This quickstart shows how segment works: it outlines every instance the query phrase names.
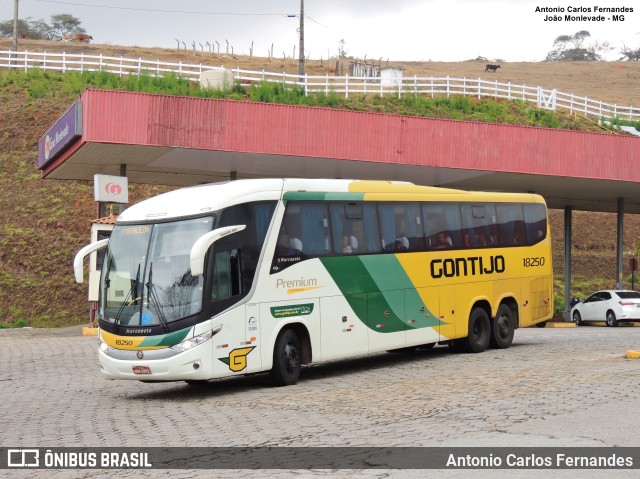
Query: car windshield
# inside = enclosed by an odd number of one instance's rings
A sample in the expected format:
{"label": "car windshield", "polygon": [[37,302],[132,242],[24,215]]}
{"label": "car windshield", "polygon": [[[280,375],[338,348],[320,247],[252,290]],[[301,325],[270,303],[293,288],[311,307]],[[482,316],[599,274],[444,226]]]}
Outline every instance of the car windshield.
{"label": "car windshield", "polygon": [[640,293],[635,291],[619,291],[615,293],[621,298],[624,299],[640,299]]}
{"label": "car windshield", "polygon": [[126,326],[147,326],[162,325],[166,327],[167,323],[198,313],[202,307],[203,276],[191,276],[190,263],[190,250],[197,239],[212,229],[214,218],[210,216],[201,218],[148,225],[116,225],[111,237],[101,281],[101,295],[100,317],[105,321]]}

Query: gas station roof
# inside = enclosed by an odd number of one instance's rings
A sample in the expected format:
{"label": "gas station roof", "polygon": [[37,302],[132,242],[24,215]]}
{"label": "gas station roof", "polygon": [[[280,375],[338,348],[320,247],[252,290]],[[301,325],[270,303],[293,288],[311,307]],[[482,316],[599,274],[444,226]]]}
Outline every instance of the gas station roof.
{"label": "gas station roof", "polygon": [[237,178],[264,177],[305,177],[404,180],[425,185],[435,185],[471,190],[534,192],[542,194],[551,208],[570,206],[578,210],[616,212],[619,198],[624,198],[625,213],[640,213],[640,171],[635,160],[640,157],[640,138],[628,136],[380,114],[334,109],[96,90],[87,90],[49,130],[39,142],[39,167],[44,178],[59,179],[93,180],[95,174],[119,175],[123,164],[130,183],[190,185]]}

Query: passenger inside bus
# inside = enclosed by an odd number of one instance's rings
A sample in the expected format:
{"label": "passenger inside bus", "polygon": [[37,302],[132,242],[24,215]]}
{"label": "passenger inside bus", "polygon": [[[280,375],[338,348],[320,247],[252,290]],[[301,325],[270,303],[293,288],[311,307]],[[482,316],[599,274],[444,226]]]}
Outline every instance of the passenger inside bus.
{"label": "passenger inside bus", "polygon": [[[293,256],[300,255],[302,246],[300,240],[296,238],[290,239],[288,235],[284,234],[280,236],[277,250],[278,254],[282,256]],[[299,245],[299,248],[294,247]]]}
{"label": "passenger inside bus", "polygon": [[350,244],[350,240],[348,236],[347,235],[343,235],[341,240],[342,246],[342,253],[353,253],[353,250]]}
{"label": "passenger inside bus", "polygon": [[437,249],[446,249],[451,247],[452,245],[450,238],[445,234],[446,233],[442,231],[438,233],[437,233],[434,239],[432,246],[432,248]]}
{"label": "passenger inside bus", "polygon": [[409,248],[409,241],[407,237],[403,235],[395,239],[395,247],[396,251],[407,251]]}

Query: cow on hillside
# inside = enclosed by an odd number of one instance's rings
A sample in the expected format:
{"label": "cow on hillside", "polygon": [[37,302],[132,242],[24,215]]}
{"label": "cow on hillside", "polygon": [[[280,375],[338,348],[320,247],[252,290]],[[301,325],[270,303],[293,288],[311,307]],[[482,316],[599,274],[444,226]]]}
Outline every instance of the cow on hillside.
{"label": "cow on hillside", "polygon": [[61,41],[70,42],[78,42],[89,43],[93,38],[92,36],[87,34],[81,33],[62,33],[61,37]]}
{"label": "cow on hillside", "polygon": [[497,69],[500,68],[500,65],[492,64],[487,64],[485,70],[485,72],[496,72]]}

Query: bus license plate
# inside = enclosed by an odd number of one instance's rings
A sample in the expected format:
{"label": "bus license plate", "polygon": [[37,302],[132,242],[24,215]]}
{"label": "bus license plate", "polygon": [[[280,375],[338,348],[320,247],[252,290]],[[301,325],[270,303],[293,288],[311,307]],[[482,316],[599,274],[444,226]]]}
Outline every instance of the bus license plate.
{"label": "bus license plate", "polygon": [[133,366],[132,369],[134,374],[140,375],[144,375],[151,374],[151,371],[149,367],[145,366]]}

